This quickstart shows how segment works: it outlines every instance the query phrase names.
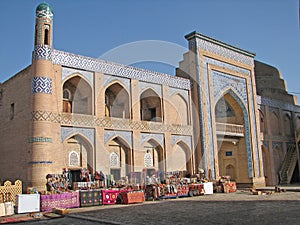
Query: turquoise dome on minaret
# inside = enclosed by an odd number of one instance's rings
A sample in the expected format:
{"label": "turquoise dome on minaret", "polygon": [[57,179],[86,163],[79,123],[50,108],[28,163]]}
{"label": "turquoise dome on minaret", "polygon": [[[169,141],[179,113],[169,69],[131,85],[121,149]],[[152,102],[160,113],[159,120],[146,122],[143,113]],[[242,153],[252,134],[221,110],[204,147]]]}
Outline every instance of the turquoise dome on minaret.
{"label": "turquoise dome on minaret", "polygon": [[45,17],[48,18],[52,19],[53,17],[53,10],[51,6],[47,3],[42,3],[38,5],[36,9],[36,17],[39,18]]}

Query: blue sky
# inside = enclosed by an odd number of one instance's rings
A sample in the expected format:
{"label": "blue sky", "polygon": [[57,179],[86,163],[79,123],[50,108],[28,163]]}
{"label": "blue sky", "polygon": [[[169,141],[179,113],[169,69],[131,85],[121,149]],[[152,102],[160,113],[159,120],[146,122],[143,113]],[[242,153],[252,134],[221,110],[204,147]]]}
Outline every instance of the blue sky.
{"label": "blue sky", "polygon": [[[122,45],[138,41],[155,40],[174,43],[186,48],[187,44],[184,36],[192,31],[196,31],[224,42],[251,52],[256,53],[255,59],[277,67],[286,81],[290,92],[300,93],[300,61],[299,0],[181,0],[112,0],[108,1],[96,0],[46,0],[54,9],[54,39],[53,47],[57,49],[97,58],[110,50]],[[33,49],[35,14],[36,5],[45,1],[28,0],[0,0],[0,6],[1,10],[0,19],[1,34],[0,39],[0,82],[3,82],[31,63],[31,53]],[[163,68],[157,68],[169,73],[174,74],[174,68]],[[178,56],[179,61],[183,56]]]}

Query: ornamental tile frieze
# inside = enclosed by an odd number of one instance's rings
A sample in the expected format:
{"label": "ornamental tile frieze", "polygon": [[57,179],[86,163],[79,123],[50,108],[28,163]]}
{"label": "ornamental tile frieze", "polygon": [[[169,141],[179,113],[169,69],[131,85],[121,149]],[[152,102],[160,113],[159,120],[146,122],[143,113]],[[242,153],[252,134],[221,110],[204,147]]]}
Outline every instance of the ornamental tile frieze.
{"label": "ornamental tile frieze", "polygon": [[230,49],[214,43],[212,43],[202,39],[197,39],[197,47],[201,49],[227,58],[238,62],[252,66],[254,66],[254,61],[253,57],[249,56],[246,55]]}
{"label": "ornamental tile frieze", "polygon": [[53,112],[43,111],[33,111],[32,114],[32,121],[47,121],[55,123],[59,123],[63,126],[93,127],[97,126],[109,129],[124,130],[138,130],[150,132],[170,132],[176,134],[192,135],[192,126],[172,125],[168,125],[161,123],[156,122],[140,121],[135,121],[127,119],[112,118],[106,117],[108,118],[100,118],[93,116],[89,115],[75,114],[70,114],[66,113],[58,114]]}
{"label": "ornamental tile frieze", "polygon": [[[125,78],[134,79],[151,83],[162,84],[168,86],[180,88],[188,90],[192,89],[191,88],[190,81],[187,79],[166,74],[134,67],[106,61],[89,57],[82,56],[53,49],[50,57],[51,57],[53,63],[56,64],[69,67],[102,73],[119,76]],[[45,57],[43,53],[47,50],[42,45],[36,52],[35,50],[33,58],[41,58]]]}

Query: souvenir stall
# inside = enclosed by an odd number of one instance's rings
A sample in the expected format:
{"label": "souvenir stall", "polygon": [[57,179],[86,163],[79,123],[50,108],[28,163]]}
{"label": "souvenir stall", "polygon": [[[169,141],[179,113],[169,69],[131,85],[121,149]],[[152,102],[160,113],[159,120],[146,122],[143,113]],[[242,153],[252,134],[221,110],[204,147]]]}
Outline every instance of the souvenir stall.
{"label": "souvenir stall", "polygon": [[237,191],[236,182],[231,181],[231,177],[229,176],[222,176],[219,180],[215,182],[214,187],[214,191],[218,193],[232,193]]}

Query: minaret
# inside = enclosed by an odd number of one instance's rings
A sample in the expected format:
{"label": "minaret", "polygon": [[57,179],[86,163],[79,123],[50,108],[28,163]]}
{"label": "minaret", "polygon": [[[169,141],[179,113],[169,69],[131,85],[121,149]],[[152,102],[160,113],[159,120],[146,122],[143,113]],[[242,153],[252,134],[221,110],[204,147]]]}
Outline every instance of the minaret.
{"label": "minaret", "polygon": [[51,115],[55,114],[57,111],[56,93],[53,91],[55,86],[54,66],[51,60],[52,49],[53,11],[51,6],[46,3],[40,3],[36,9],[36,17],[34,49],[32,60],[32,86],[31,90],[32,98],[32,136],[28,138],[31,145],[31,161],[28,162],[28,184],[38,188],[38,190],[44,190],[46,187],[46,175],[54,172],[53,167],[56,148],[53,145],[57,137],[53,135],[56,129],[59,129],[59,124],[49,119]]}

